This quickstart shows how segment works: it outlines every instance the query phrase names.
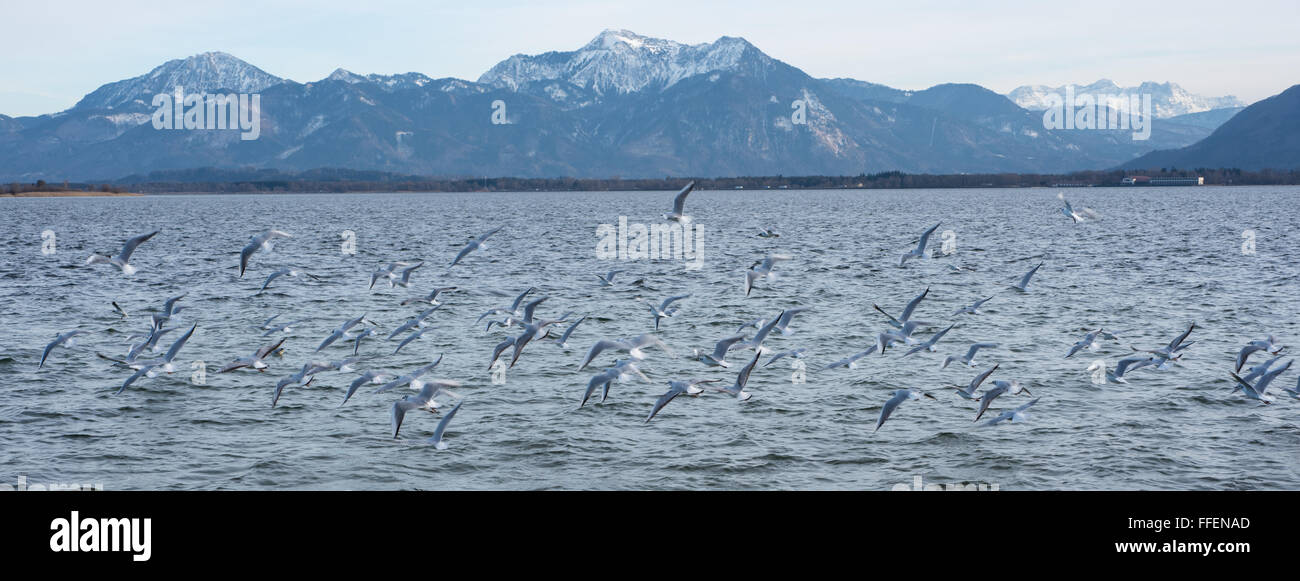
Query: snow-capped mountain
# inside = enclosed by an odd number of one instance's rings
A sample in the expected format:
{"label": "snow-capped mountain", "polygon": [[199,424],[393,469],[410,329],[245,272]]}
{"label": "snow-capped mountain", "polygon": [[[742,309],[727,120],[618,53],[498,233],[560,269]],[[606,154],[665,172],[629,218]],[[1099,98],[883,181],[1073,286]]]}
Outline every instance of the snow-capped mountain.
{"label": "snow-capped mountain", "polygon": [[186,92],[193,92],[225,90],[237,93],[254,93],[282,82],[283,80],[231,55],[221,52],[208,52],[187,58],[168,61],[144,75],[104,85],[88,95],[75,105],[73,109],[109,109],[136,103],[149,107],[154,95],[172,92],[176,86],[182,86]]}
{"label": "snow-capped mountain", "polygon": [[685,79],[708,73],[757,70],[770,65],[774,61],[742,38],[722,37],[712,43],[692,45],[642,36],[626,30],[605,30],[588,44],[575,51],[513,56],[497,64],[479,78],[478,83],[520,92],[535,86],[556,101],[569,101],[570,92],[590,93],[597,99],[606,94],[624,94],[645,91],[662,91]]}
{"label": "snow-capped mountain", "polygon": [[1021,86],[1011,91],[1007,96],[1018,105],[1028,110],[1045,110],[1048,106],[1048,97],[1053,94],[1064,96],[1067,87],[1073,87],[1075,94],[1092,94],[1121,95],[1125,96],[1151,94],[1154,117],[1162,119],[1188,114],[1226,108],[1242,107],[1246,104],[1234,96],[1208,97],[1192,94],[1177,84],[1169,82],[1163,83],[1145,82],[1135,87],[1121,87],[1109,79],[1102,79],[1088,85],[1070,85],[1058,87],[1050,87],[1041,85]]}

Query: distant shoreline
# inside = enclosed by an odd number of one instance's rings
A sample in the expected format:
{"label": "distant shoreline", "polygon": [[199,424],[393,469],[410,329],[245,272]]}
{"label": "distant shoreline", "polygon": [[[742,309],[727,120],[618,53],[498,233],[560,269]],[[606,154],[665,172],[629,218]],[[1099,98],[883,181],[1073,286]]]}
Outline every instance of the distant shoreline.
{"label": "distant shoreline", "polygon": [[111,197],[142,196],[146,194],[133,192],[120,192],[122,193],[75,190],[61,190],[57,191],[31,191],[15,193],[0,192],[0,197],[15,198],[65,197]]}

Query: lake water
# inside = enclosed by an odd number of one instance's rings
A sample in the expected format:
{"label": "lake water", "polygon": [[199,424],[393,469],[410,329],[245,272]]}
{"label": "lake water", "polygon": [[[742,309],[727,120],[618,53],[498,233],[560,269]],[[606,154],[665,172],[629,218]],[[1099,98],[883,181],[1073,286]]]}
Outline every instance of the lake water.
{"label": "lake water", "polygon": [[[108,489],[886,489],[899,485],[966,483],[1017,489],[1300,489],[1300,403],[1280,390],[1297,384],[1297,366],[1273,382],[1276,404],[1265,406],[1230,391],[1234,356],[1246,342],[1272,334],[1288,345],[1300,343],[1300,187],[1063,189],[1075,207],[1093,207],[1103,218],[1078,225],[1060,213],[1056,190],[694,191],[685,205],[700,231],[701,269],[676,260],[602,260],[596,256],[599,224],[661,224],[674,194],[640,192],[186,196],[0,200],[5,248],[0,268],[0,312],[10,334],[0,358],[0,483],[100,483]],[[378,324],[379,337],[361,345],[365,368],[407,372],[446,355],[430,377],[457,381],[464,405],[447,430],[445,451],[426,444],[438,418],[422,412],[409,413],[398,440],[390,436],[389,409],[406,391],[375,394],[366,389],[338,407],[355,373],[324,372],[308,387],[290,386],[272,409],[274,383],[311,360],[351,355],[350,341],[312,353],[334,327],[363,313]],[[806,348],[806,383],[794,383],[791,358],[753,371],[746,403],[716,392],[675,399],[649,424],[642,422],[669,379],[715,378],[731,384],[747,352],[732,354],[732,369],[707,368],[689,357],[748,322],[803,306],[787,337],[775,332],[764,345],[773,350]],[[587,316],[565,349],[548,342],[532,342],[498,385],[488,369],[493,346],[519,327],[485,331],[475,318],[532,285],[545,297],[538,317]],[[677,357],[652,348],[642,366],[653,382],[615,383],[607,401],[576,408],[590,377],[615,359],[611,350],[581,373],[577,368],[594,341],[654,331],[646,302],[691,292],[658,332]],[[148,311],[186,291],[177,325],[199,325],[170,375],[142,379],[114,396],[129,373],[94,355],[122,356],[130,334],[148,332]],[[951,392],[983,369],[938,365],[976,340],[1001,344],[979,354],[982,365],[1001,364],[992,379],[1017,379],[1041,399],[1026,422],[974,425],[975,406]],[[913,317],[934,323],[919,338],[957,322],[935,353],[869,355],[854,369],[821,369],[868,346],[886,325],[873,303],[895,314],[926,286],[932,290]],[[1165,345],[1195,321],[1183,364],[1164,371],[1137,369],[1126,384],[1095,384],[1088,365]],[[302,319],[266,372],[214,373],[218,367],[267,343],[253,327],[278,312],[283,320]],[[459,286],[428,319],[434,328],[396,354],[388,333],[421,308],[398,303],[436,286]],[[135,252],[133,277],[109,265],[84,265],[91,251],[115,254],[127,237],[162,231]],[[423,259],[409,289],[367,284],[380,262]],[[238,276],[238,253],[251,236],[272,227],[292,233]],[[1065,359],[1072,344],[1097,326],[1119,331],[1125,342]],[[899,388],[924,389],[939,399],[904,402],[879,432],[872,431],[882,404]],[[746,297],[741,287],[745,270],[771,251],[790,255]],[[943,257],[896,265],[923,230],[942,221],[929,246]],[[71,328],[94,332],[36,369],[46,342]],[[468,240],[501,224],[505,228],[450,271],[445,267]],[[258,296],[265,276],[283,265],[303,268],[321,280],[283,277]],[[1039,260],[1045,263],[1023,294],[1008,287]],[[980,315],[950,316],[956,308],[996,293]],[[1005,395],[985,418],[1030,400]],[[625,268],[613,288],[602,287],[595,274]],[[343,231],[355,232],[355,255],[345,254]],[[758,228],[771,226],[780,238],[757,238]],[[196,359],[207,372],[201,385],[193,377]],[[125,320],[112,311],[111,300],[131,313]]]}

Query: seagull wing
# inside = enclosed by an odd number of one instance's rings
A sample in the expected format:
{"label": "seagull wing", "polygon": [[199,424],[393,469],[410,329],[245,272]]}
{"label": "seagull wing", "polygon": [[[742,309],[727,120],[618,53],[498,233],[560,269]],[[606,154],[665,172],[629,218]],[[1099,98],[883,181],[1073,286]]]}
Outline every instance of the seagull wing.
{"label": "seagull wing", "polygon": [[142,243],[148,240],[161,231],[154,231],[154,232],[132,238],[125,243],[117,257],[121,263],[125,263],[129,262],[130,257],[137,247]]}

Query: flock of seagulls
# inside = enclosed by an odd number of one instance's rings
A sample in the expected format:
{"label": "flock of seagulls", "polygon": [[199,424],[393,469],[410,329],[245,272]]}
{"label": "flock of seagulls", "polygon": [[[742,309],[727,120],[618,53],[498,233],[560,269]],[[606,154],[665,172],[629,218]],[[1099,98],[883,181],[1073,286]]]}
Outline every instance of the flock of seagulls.
{"label": "flock of seagulls", "polygon": [[[366,312],[342,322],[323,339],[299,369],[275,382],[269,400],[275,408],[288,388],[308,386],[323,373],[354,373],[339,406],[345,405],[365,386],[378,384],[372,395],[400,390],[412,392],[392,402],[389,412],[391,438],[397,438],[410,411],[439,415],[449,399],[457,401],[438,421],[427,443],[445,450],[448,425],[466,399],[453,390],[462,384],[448,379],[424,379],[440,365],[443,357],[402,374],[374,366],[382,356],[364,345],[397,342],[389,355],[396,355],[432,329],[447,296],[458,291],[457,286],[435,286],[430,292],[403,300],[400,304],[422,309],[384,334]],[[783,359],[805,359],[807,348],[775,349],[764,344],[795,333],[793,321],[808,308],[791,307],[744,324],[709,348],[692,350],[690,357],[711,373],[737,373],[730,383],[719,377],[667,379],[668,388],[649,405],[644,423],[653,421],[681,394],[695,399],[712,390],[744,403],[754,397],[747,387],[752,373]],[[693,305],[687,293],[669,296],[658,303],[644,299],[653,320],[644,333],[628,337],[595,339],[575,367],[575,373],[593,368],[575,408],[584,408],[600,390],[599,404],[609,399],[612,384],[632,381],[653,382],[641,367],[652,348],[673,359],[676,352],[658,335],[664,323]],[[825,366],[824,370],[853,369],[867,356],[884,357],[890,350],[903,350],[901,357],[916,362],[953,344],[942,342],[962,321],[979,321],[982,307],[1001,294],[995,292],[952,311],[946,324],[916,318],[931,293],[928,286],[894,315],[875,303],[871,308],[885,319],[866,348]],[[551,296],[536,296],[536,286],[522,290],[509,305],[490,309],[475,319],[475,327],[487,321],[482,333],[506,332],[493,350],[487,368],[517,366],[527,347],[545,340],[568,352],[585,317],[569,311],[553,319],[540,316]],[[1029,420],[1028,410],[1041,400],[1017,380],[990,377],[1007,371],[1002,362],[980,363],[975,357],[1001,348],[996,341],[979,341],[959,346],[939,362],[938,369],[982,369],[972,378],[954,382],[955,404],[974,405],[972,424],[994,411],[986,426]],[[140,380],[175,371],[175,359],[199,327],[196,323],[184,324],[185,294],[169,298],[149,316],[149,331],[132,336],[124,356],[98,355],[129,374],[114,394],[119,394]],[[1268,388],[1291,367],[1292,361],[1276,365],[1286,349],[1274,336],[1247,342],[1236,357],[1230,376],[1234,391],[1265,404],[1275,401]],[[217,373],[265,372],[286,355],[286,340],[302,319],[285,322],[280,313],[250,327],[258,334],[246,352],[220,368]],[[1148,350],[1132,347],[1113,369],[1099,369],[1110,382],[1127,383],[1129,374],[1143,368],[1164,372],[1180,362],[1193,343],[1194,323],[1168,343]],[[369,290],[382,280],[391,288],[415,286],[425,261],[387,261],[369,274]],[[111,264],[128,276],[137,272],[129,260],[139,247],[161,233],[156,231],[128,239],[116,256],[92,254],[85,264]],[[939,398],[915,386],[896,389],[880,405],[873,432],[880,430],[904,402]],[[252,236],[239,253],[239,279],[258,253],[272,252],[272,242],[294,236],[273,228]],[[761,281],[773,279],[775,266],[795,257],[769,253],[744,272],[742,291],[747,298]],[[1104,341],[1121,345],[1123,333],[1095,328],[1072,345],[1064,358],[1103,348]],[[899,269],[934,256],[928,244],[942,222],[925,229],[898,261]],[[500,226],[470,239],[445,268],[474,268],[470,256],[506,228]],[[36,368],[43,369],[56,349],[72,347],[87,331],[75,329],[58,334],[45,348]],[[284,267],[270,272],[256,294],[264,292],[281,277],[321,279],[300,269]],[[684,210],[693,182],[676,194],[666,220],[690,221]],[[1091,208],[1075,209],[1062,195],[1062,213],[1076,223],[1100,219]],[[1040,261],[1007,286],[1019,293],[1030,293],[1030,283],[1046,262]],[[625,268],[594,275],[603,289],[617,286]],[[318,360],[319,353],[350,343],[351,356],[336,360]],[[1002,410],[991,409],[1018,396],[1033,397],[1026,403]],[[113,301],[113,310],[125,321],[130,314]],[[1300,383],[1284,392],[1300,400]],[[772,228],[764,228],[758,237],[780,237]],[[961,273],[972,268],[953,265],[950,269]],[[619,356],[602,366],[612,352]]]}

